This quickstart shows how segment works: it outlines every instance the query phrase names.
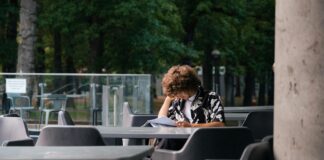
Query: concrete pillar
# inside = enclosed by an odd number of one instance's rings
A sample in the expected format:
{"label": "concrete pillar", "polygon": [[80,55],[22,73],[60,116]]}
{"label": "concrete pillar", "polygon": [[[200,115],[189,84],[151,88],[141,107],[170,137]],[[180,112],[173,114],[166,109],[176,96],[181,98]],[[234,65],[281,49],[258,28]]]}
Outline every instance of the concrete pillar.
{"label": "concrete pillar", "polygon": [[275,83],[274,134],[274,152],[276,159],[283,160],[319,160],[324,158],[324,0],[276,0],[275,53],[275,64],[274,68],[275,74]]}

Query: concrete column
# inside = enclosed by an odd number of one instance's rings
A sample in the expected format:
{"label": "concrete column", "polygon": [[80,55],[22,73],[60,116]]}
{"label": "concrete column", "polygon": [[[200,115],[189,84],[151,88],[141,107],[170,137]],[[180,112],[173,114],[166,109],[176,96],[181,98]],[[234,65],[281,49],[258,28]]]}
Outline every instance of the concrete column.
{"label": "concrete column", "polygon": [[276,159],[283,160],[319,160],[324,158],[324,0],[276,0],[276,6],[275,65],[274,69],[275,73],[275,83],[274,134],[274,151]]}

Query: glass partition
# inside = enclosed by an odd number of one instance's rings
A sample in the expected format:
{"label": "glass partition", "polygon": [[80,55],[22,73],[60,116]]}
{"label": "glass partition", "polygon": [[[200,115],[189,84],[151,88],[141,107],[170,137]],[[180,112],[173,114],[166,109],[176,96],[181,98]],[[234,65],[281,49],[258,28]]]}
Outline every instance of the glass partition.
{"label": "glass partition", "polygon": [[[122,103],[127,100],[131,105],[133,112],[138,113],[147,114],[152,113],[150,94],[151,81],[151,76],[148,74],[73,74],[64,73],[60,74],[50,73],[0,73],[0,93],[2,97],[9,96],[13,94],[17,95],[30,97],[30,104],[34,109],[27,118],[27,121],[37,123],[40,117],[39,110],[45,108],[49,105],[47,103],[43,98],[49,95],[58,95],[62,94],[67,96],[67,101],[65,109],[70,113],[74,121],[80,124],[101,124],[104,120],[108,125],[117,126],[121,125],[122,107]],[[106,105],[108,113],[105,115],[100,113],[103,109],[103,101],[106,101]],[[6,113],[6,102],[0,101],[2,113]],[[49,123],[55,123],[56,118],[52,116],[49,121]],[[108,93],[103,96],[102,92]]]}

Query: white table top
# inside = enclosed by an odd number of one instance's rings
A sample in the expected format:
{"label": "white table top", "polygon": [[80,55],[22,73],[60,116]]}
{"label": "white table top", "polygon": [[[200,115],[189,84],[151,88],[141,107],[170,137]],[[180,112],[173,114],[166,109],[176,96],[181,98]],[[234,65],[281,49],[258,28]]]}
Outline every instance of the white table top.
{"label": "white table top", "polygon": [[3,159],[28,160],[26,159],[58,159],[62,160],[79,159],[89,160],[93,159],[112,160],[141,160],[145,157],[152,154],[153,150],[153,146],[93,146],[71,147],[66,147],[61,146],[57,147],[0,147],[0,158]]}
{"label": "white table top", "polygon": [[172,138],[179,139],[183,138],[184,139],[189,137],[197,128],[187,128],[167,127],[111,127],[99,126],[95,126],[99,131],[104,138]]}

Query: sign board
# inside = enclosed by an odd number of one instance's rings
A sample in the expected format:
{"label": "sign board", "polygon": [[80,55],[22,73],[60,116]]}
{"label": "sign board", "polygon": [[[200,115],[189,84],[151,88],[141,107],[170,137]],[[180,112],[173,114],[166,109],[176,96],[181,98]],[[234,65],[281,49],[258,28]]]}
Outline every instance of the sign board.
{"label": "sign board", "polygon": [[26,93],[26,88],[27,86],[26,79],[19,79],[11,78],[7,78],[6,81],[6,92],[9,93]]}

